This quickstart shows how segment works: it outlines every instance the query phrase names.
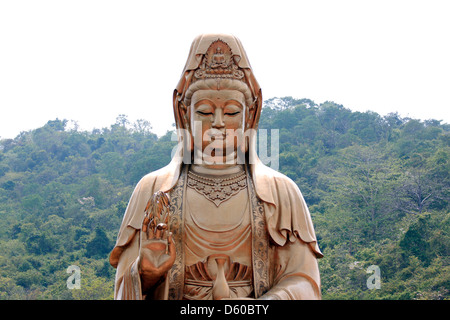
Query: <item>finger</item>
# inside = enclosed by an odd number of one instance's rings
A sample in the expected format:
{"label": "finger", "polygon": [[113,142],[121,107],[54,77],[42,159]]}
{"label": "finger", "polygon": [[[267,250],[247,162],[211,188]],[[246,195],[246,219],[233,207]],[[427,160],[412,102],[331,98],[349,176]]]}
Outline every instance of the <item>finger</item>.
{"label": "finger", "polygon": [[168,225],[169,219],[169,213],[167,209],[168,208],[164,208],[162,212],[160,221],[165,224]]}
{"label": "finger", "polygon": [[157,227],[156,228],[155,235],[155,239],[160,239],[162,231],[163,230]]}
{"label": "finger", "polygon": [[143,240],[147,240],[153,238],[153,232],[151,232],[151,228],[150,226],[152,222],[153,219],[151,218],[147,215],[144,219],[142,226],[142,238]]}
{"label": "finger", "polygon": [[158,191],[155,196],[155,203],[156,211],[158,215],[158,218],[161,219],[161,211],[163,210],[163,206],[162,195],[165,194],[161,191]]}
{"label": "finger", "polygon": [[147,233],[148,239],[153,239],[155,238],[156,224],[155,219],[152,217],[150,220],[148,227]]}
{"label": "finger", "polygon": [[148,201],[144,211],[145,212],[147,213],[149,210],[152,204],[152,200],[150,197],[149,201]]}
{"label": "finger", "polygon": [[175,245],[173,238],[173,233],[171,232],[169,232],[168,239],[167,238],[168,246],[168,252],[167,252],[171,257],[173,256],[174,258],[176,254]]}
{"label": "finger", "polygon": [[163,236],[166,229],[167,229],[167,225],[164,223],[159,223],[156,228],[155,237],[157,239],[161,239]]}
{"label": "finger", "polygon": [[168,206],[169,202],[169,201],[168,197],[166,193],[162,193],[161,197],[161,201],[163,206]]}
{"label": "finger", "polygon": [[142,232],[147,233],[148,225],[150,221],[149,217],[147,216],[149,215],[146,215],[143,221],[142,226]]}
{"label": "finger", "polygon": [[155,205],[156,210],[155,208],[154,212],[155,212],[158,219],[161,220],[161,213],[162,209],[161,205],[159,201],[157,201]]}
{"label": "finger", "polygon": [[168,253],[169,257],[161,266],[162,269],[168,269],[174,264],[176,257],[176,253],[175,244],[172,237],[172,233],[169,233],[168,242]]}
{"label": "finger", "polygon": [[159,214],[168,206],[169,202],[169,200],[167,194],[161,191],[159,191],[153,195],[155,200],[157,211]]}

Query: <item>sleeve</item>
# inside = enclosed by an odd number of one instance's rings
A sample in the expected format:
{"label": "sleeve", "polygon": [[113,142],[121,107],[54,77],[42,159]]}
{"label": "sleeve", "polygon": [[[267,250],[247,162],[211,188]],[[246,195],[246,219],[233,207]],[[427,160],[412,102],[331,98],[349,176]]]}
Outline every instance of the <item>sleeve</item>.
{"label": "sleeve", "polygon": [[155,300],[168,300],[168,283],[167,279],[153,288],[150,292],[142,292],[141,280],[138,268],[139,256],[140,230],[134,233],[133,238],[125,248],[124,247],[118,261],[117,266],[115,282],[115,289],[114,300],[142,300],[146,299]]}
{"label": "sleeve", "polygon": [[253,179],[255,182],[256,191],[258,196],[264,203],[264,209],[268,230],[272,240],[276,243],[281,246],[299,239],[309,245],[318,259],[323,256],[318,246],[314,228],[309,210],[302,194],[298,187],[290,178],[263,165],[256,165]]}
{"label": "sleeve", "polygon": [[137,259],[125,270],[121,279],[116,285],[115,300],[142,300],[141,284],[140,279],[139,273],[137,267],[138,259]]}
{"label": "sleeve", "polygon": [[137,268],[138,264],[140,240],[140,224],[142,223],[145,201],[148,198],[145,193],[144,182],[142,178],[135,188],[127,206],[115,245],[110,255],[110,264],[116,269],[114,298],[117,300],[133,300],[142,299],[142,295],[139,272]]}
{"label": "sleeve", "polygon": [[303,196],[298,187],[290,178],[269,168],[259,164],[255,168],[254,177],[258,196],[264,203],[264,211],[268,232],[273,243],[273,281],[272,287],[261,299],[285,299],[289,300],[306,299],[321,299],[318,261],[323,255],[318,246],[317,240],[310,213]]}
{"label": "sleeve", "polygon": [[[154,190],[159,190],[161,183],[168,179],[158,179],[157,172],[143,177],[136,186],[131,196],[121,224],[115,246],[110,255],[110,264],[116,268],[115,287],[115,300],[136,300],[145,299],[146,295],[142,293],[140,277],[138,270],[138,263],[140,243],[140,231],[144,217],[144,209]],[[164,290],[159,287],[151,294],[157,298],[164,297]]]}
{"label": "sleeve", "polygon": [[274,286],[260,299],[281,300],[321,300],[320,285],[320,276],[318,266],[318,261],[315,254],[309,245],[297,238],[296,241],[287,243],[283,246],[276,246],[274,261]]}
{"label": "sleeve", "polygon": [[139,248],[139,233],[136,232],[127,247],[123,248],[118,261],[115,282],[115,293],[114,298],[117,300],[141,300],[142,298],[140,276],[138,270]]}

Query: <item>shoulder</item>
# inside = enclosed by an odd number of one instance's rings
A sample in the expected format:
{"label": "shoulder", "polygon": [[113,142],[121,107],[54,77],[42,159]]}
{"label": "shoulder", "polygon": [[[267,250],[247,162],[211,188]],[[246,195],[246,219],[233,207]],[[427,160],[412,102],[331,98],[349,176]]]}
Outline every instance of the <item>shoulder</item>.
{"label": "shoulder", "polygon": [[258,177],[260,177],[283,183],[286,183],[292,186],[296,186],[295,182],[290,178],[284,174],[265,165],[261,163],[259,163],[259,164],[255,166],[255,172]]}
{"label": "shoulder", "polygon": [[136,186],[131,196],[122,221],[122,227],[126,226],[130,226],[136,229],[140,229],[144,213],[144,210],[149,200],[156,191],[168,191],[163,189],[165,185],[170,185],[173,175],[167,166],[149,173],[142,177]]}
{"label": "shoulder", "polygon": [[172,180],[173,174],[169,165],[166,166],[155,171],[149,173],[143,176],[139,181],[136,186],[135,191],[144,192],[155,191],[155,192],[161,189],[161,187],[167,183],[167,180]]}
{"label": "shoulder", "polygon": [[272,204],[276,206],[281,201],[288,201],[297,200],[299,197],[303,202],[303,197],[297,184],[289,177],[271,168],[266,166],[261,163],[257,166],[255,166],[253,175],[257,194],[259,198],[265,202]]}
{"label": "shoulder", "polygon": [[297,184],[289,177],[286,175],[282,173],[271,169],[274,172],[273,177],[274,181],[278,184],[282,184],[286,186],[286,188],[297,190],[299,190],[299,188]]}

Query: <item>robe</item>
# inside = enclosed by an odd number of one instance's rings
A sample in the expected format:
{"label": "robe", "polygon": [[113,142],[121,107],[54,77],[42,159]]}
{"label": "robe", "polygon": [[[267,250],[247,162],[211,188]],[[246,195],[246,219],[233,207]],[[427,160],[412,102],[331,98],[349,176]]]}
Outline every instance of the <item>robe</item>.
{"label": "robe", "polygon": [[[115,246],[110,255],[110,264],[117,269],[115,281],[115,299],[151,299],[162,300],[173,299],[178,300],[183,298],[184,278],[185,267],[183,253],[184,222],[183,218],[187,165],[183,164],[180,157],[175,157],[167,166],[144,176],[137,185],[131,197],[123,218]],[[318,246],[310,214],[300,190],[294,182],[284,175],[264,165],[260,160],[256,159],[255,163],[248,166],[252,224],[252,253],[254,298],[269,299],[320,299],[320,277],[317,259],[323,256]],[[139,254],[140,231],[144,217],[144,210],[149,199],[157,191],[169,192],[171,217],[169,223],[174,238],[177,254],[176,260],[166,279],[151,292],[146,294],[142,293],[137,263]]]}

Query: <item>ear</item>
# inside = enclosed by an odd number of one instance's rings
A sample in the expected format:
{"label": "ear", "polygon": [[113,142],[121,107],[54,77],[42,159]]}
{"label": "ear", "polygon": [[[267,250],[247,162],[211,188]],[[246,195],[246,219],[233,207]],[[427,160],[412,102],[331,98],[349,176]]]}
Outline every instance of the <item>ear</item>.
{"label": "ear", "polygon": [[183,102],[181,102],[180,101],[179,106],[180,119],[182,123],[184,129],[186,129],[190,130],[190,108],[185,106]]}
{"label": "ear", "polygon": [[248,128],[255,129],[255,131],[258,127],[259,119],[262,107],[262,94],[260,89],[252,104],[249,108],[249,116],[247,120],[248,124]]}
{"label": "ear", "polygon": [[254,104],[253,105],[246,108],[245,123],[245,130],[249,129],[253,129],[256,110],[257,109]]}
{"label": "ear", "polygon": [[185,145],[185,150],[188,152],[192,152],[194,149],[194,142],[192,133],[192,129],[190,123],[190,113],[191,109],[190,107],[186,107],[183,102],[180,102],[179,109],[180,119],[182,123],[184,135],[190,135],[188,136],[183,137]]}

